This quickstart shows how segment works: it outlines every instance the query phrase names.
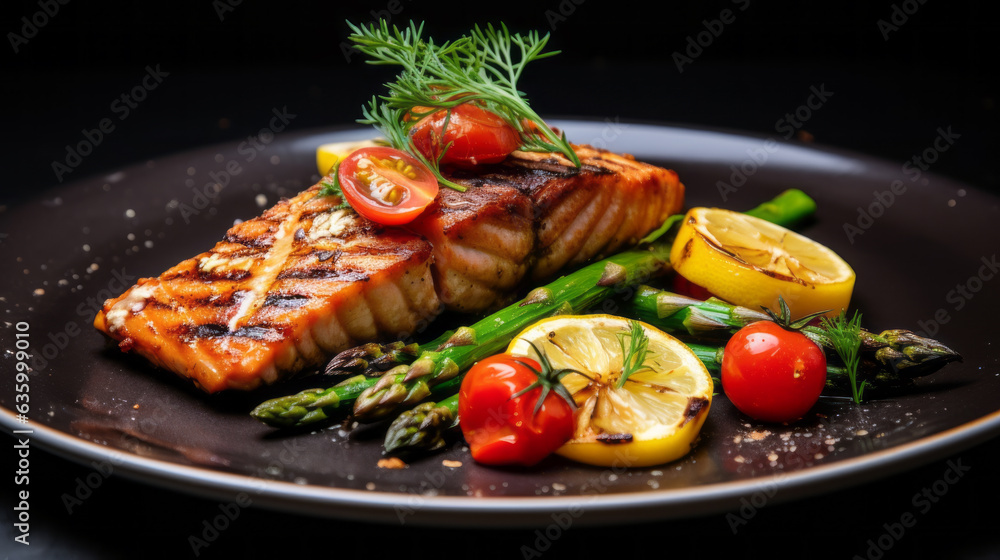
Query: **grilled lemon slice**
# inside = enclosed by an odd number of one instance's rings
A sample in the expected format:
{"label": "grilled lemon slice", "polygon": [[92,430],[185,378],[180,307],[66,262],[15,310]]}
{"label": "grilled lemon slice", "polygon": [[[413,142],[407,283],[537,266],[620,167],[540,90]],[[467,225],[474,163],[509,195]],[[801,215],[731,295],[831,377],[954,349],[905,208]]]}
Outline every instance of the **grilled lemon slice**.
{"label": "grilled lemon slice", "polygon": [[675,270],[687,280],[705,288],[716,296],[737,305],[758,309],[762,306],[779,311],[779,295],[786,301],[794,318],[821,311],[829,311],[829,315],[834,316],[847,307],[851,298],[856,276],[851,267],[832,250],[806,237],[778,225],[747,215],[722,209],[698,207],[690,210],[683,221],[671,251],[671,262]]}

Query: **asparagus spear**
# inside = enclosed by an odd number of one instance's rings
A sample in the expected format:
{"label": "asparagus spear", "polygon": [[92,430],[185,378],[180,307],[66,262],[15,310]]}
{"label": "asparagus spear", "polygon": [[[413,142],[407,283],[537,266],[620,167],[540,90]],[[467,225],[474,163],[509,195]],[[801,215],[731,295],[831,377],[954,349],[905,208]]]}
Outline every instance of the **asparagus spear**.
{"label": "asparagus spear", "polygon": [[387,452],[397,453],[429,452],[439,449],[446,444],[445,434],[458,426],[458,393],[439,402],[426,402],[400,414],[392,423],[386,433],[384,447]]}
{"label": "asparagus spear", "polygon": [[[317,388],[304,390],[298,393],[269,400],[259,405],[251,412],[252,416],[268,425],[279,428],[300,427],[325,421],[332,418],[336,413],[351,405],[364,390],[375,385],[379,379],[360,374],[326,389]],[[435,387],[432,394],[444,396],[457,392],[461,380],[456,378]]]}
{"label": "asparagus spear", "polygon": [[378,379],[357,375],[326,389],[308,389],[295,394],[269,400],[256,407],[250,415],[273,427],[293,427],[316,423],[329,419],[334,412],[340,408],[341,403],[351,403],[365,389],[375,384]]}
{"label": "asparagus spear", "polygon": [[[251,415],[274,427],[293,427],[326,420],[333,411],[354,401],[354,416],[361,421],[378,420],[426,398],[437,384],[459,379],[459,373],[480,359],[501,351],[519,331],[538,320],[556,313],[581,312],[620,290],[635,286],[667,269],[672,238],[672,225],[680,221],[683,215],[674,215],[658,230],[645,239],[651,245],[621,253],[590,265],[531,292],[522,300],[468,327],[458,329],[440,344],[428,345],[417,360],[411,361],[408,353],[388,351],[378,345],[364,346],[350,354],[350,360],[380,360],[380,367],[392,367],[380,378],[353,378],[329,389],[309,389],[298,394],[269,400],[255,408]],[[815,211],[815,203],[805,193],[792,189],[746,213],[784,225],[804,219]],[[361,362],[355,362],[352,371],[357,372]]]}
{"label": "asparagus spear", "polygon": [[[740,328],[756,321],[770,319],[766,313],[731,304],[715,298],[703,301],[642,285],[633,298],[623,304],[625,315],[637,317],[665,331],[686,334],[698,339],[725,338]],[[886,384],[898,384],[914,378],[932,373],[949,362],[962,359],[959,354],[935,340],[919,336],[907,330],[887,330],[877,334],[860,329],[862,378]],[[801,332],[826,351],[829,358],[836,355],[830,338],[823,328],[815,326],[804,326]]]}
{"label": "asparagus spear", "polygon": [[388,343],[379,343],[373,342],[350,348],[339,353],[332,358],[325,367],[324,374],[329,376],[364,375],[368,377],[378,376],[394,366],[404,362],[409,363],[418,356],[423,349],[415,344],[405,344],[399,341]]}

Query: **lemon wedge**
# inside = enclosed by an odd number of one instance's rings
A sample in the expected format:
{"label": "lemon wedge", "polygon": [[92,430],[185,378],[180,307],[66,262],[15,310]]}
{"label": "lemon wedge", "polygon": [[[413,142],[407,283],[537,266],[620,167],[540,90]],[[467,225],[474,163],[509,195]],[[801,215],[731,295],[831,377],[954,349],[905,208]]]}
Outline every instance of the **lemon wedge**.
{"label": "lemon wedge", "polygon": [[671,250],[671,262],[675,270],[687,280],[704,288],[721,299],[753,309],[764,307],[778,311],[780,295],[787,303],[794,319],[816,312],[829,311],[828,315],[835,316],[848,307],[855,282],[855,274],[851,267],[833,251],[821,244],[788,229],[755,217],[723,209],[698,207],[690,210],[683,221]]}
{"label": "lemon wedge", "polygon": [[625,351],[629,346],[631,321],[620,317],[605,315],[562,315],[543,320],[522,331],[508,347],[508,354],[537,358],[530,342],[546,354],[555,369],[568,368],[581,372],[567,374],[562,380],[577,404],[574,436],[555,453],[577,461],[598,466],[631,467],[652,466],[676,460],[689,452],[708,414],[713,392],[713,382],[704,365],[681,341],[649,325],[636,322],[648,340],[646,360],[621,384]]}
{"label": "lemon wedge", "polygon": [[320,174],[324,176],[328,174],[337,162],[344,159],[353,152],[360,148],[369,147],[380,145],[376,140],[364,140],[360,141],[341,142],[322,144],[317,148],[316,155],[317,168]]}

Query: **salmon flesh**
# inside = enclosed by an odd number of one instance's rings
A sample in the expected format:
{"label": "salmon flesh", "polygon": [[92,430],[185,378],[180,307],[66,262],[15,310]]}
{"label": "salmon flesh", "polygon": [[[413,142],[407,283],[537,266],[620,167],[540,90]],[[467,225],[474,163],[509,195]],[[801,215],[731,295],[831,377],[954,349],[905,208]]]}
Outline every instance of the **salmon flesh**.
{"label": "salmon flesh", "polygon": [[331,354],[363,342],[404,337],[432,319],[444,308],[471,313],[495,308],[515,298],[521,284],[543,281],[559,271],[630,247],[683,206],[684,189],[675,172],[587,146],[574,146],[583,166],[575,168],[560,154],[515,152],[503,162],[471,172],[451,171],[449,178],[468,187],[466,192],[443,188],[434,202],[406,229],[382,226],[339,206],[339,198],[318,196],[319,184],[267,210],[263,215],[235,225],[213,249],[184,261],[155,278],[143,278],[121,296],[107,300],[95,319],[95,327],[119,342],[120,349],[138,353],[155,364],[187,378],[209,394],[225,389],[247,390],[322,364]]}

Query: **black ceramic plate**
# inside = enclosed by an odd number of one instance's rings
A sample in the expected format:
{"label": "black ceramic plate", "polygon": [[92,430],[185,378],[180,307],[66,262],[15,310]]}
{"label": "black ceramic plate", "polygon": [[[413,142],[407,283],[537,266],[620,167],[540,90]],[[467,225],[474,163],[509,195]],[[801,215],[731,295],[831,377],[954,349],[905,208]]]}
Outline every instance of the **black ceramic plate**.
{"label": "black ceramic plate", "polygon": [[[254,394],[207,398],[176,378],[110,348],[90,325],[97,305],[143,276],[156,275],[179,261],[211,247],[232,224],[314,183],[314,148],[321,143],[367,137],[367,129],[280,135],[266,144],[234,143],[168,157],[61,188],[1,214],[4,370],[0,383],[0,421],[8,431],[29,429],[33,443],[85,464],[105,462],[120,474],[180,490],[229,500],[244,491],[255,503],[307,513],[374,520],[479,525],[546,523],[560,513],[591,524],[694,515],[738,506],[741,499],[787,499],[826,492],[906,469],[1000,434],[1000,368],[992,325],[1000,300],[997,288],[998,197],[912,168],[848,153],[720,132],[646,125],[572,121],[558,123],[574,141],[603,145],[677,170],[688,188],[688,204],[748,208],[791,186],[803,189],[819,202],[818,217],[803,232],[837,251],[857,270],[855,302],[870,329],[905,328],[927,332],[958,349],[965,357],[901,395],[856,406],[841,400],[822,400],[808,417],[793,426],[767,426],[746,421],[720,396],[716,400],[697,447],[686,459],[660,467],[620,471],[582,466],[555,457],[532,469],[495,469],[476,466],[461,445],[400,470],[379,469],[381,435],[377,426],[346,432],[335,426],[290,436],[276,434],[246,415],[255,402],[302,386],[286,386]],[[30,423],[20,424],[15,415],[15,334],[26,327],[35,369],[30,380]],[[461,467],[444,466],[442,460],[461,461]]]}

